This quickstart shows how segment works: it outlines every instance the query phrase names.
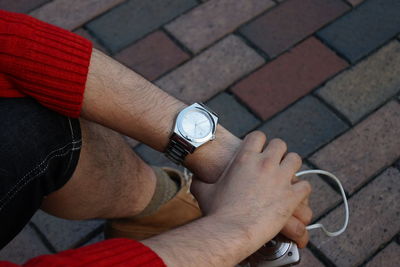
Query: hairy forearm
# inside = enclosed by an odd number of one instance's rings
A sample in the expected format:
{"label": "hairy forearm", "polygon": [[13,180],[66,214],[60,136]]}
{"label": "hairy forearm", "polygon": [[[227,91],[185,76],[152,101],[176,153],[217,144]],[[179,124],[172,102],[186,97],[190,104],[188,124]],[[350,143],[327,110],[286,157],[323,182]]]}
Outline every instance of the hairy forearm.
{"label": "hairy forearm", "polygon": [[[164,151],[167,145],[177,115],[186,105],[157,87],[139,75],[95,49],[92,55],[82,109],[82,117],[94,121],[131,137],[150,146],[159,151]],[[188,156],[185,162],[186,166],[206,181],[215,181],[220,174],[238,146],[240,141],[221,126],[218,126],[215,140],[201,147],[193,154]]]}
{"label": "hairy forearm", "polygon": [[205,217],[186,225],[160,235],[141,242],[149,247],[159,255],[167,265],[176,267],[183,266],[215,266],[219,267],[232,266],[240,262],[257,249],[252,238],[245,227],[237,224],[227,223],[211,216]]}

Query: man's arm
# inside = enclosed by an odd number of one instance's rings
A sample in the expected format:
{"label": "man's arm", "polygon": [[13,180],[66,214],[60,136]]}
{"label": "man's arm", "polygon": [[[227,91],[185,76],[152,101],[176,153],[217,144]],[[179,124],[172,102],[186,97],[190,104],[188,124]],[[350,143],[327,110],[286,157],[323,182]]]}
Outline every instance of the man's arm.
{"label": "man's arm", "polygon": [[[94,121],[140,141],[161,152],[166,148],[176,116],[186,105],[137,74],[99,51],[93,50],[85,91],[81,116],[89,120]],[[240,145],[241,141],[222,127],[218,126],[215,140],[200,147],[193,154],[188,155],[184,163],[200,180],[213,183],[217,181]],[[302,246],[309,240],[305,232],[297,233],[296,229],[302,229],[308,224],[311,217],[311,211],[307,204],[301,204],[283,229],[282,233]],[[302,227],[297,227],[300,223]]]}
{"label": "man's arm", "polygon": [[[92,54],[86,86],[81,116],[87,119],[106,126],[146,144],[159,151],[163,152],[167,145],[170,137],[176,116],[186,105],[163,91],[139,75],[100,52],[94,49]],[[207,182],[215,182],[218,178],[240,144],[240,140],[222,127],[218,126],[215,140],[199,148],[192,154],[187,156],[184,164],[201,179]]]}

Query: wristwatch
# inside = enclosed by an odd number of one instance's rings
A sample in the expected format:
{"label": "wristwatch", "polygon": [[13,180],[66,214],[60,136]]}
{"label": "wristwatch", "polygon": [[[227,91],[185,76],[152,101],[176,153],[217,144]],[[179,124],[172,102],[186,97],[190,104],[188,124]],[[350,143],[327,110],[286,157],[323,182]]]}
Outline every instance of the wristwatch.
{"label": "wristwatch", "polygon": [[182,163],[187,155],[194,152],[195,149],[214,139],[218,120],[217,114],[201,103],[195,103],[180,111],[176,119],[173,132],[168,145],[166,149],[165,154],[170,160],[179,165]]}

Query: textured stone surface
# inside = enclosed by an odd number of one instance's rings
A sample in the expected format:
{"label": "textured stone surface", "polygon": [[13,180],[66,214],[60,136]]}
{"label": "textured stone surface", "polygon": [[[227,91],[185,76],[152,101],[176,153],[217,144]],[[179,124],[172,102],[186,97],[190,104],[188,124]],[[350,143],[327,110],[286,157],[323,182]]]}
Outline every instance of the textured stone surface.
{"label": "textured stone surface", "polygon": [[393,100],[374,113],[365,120],[343,135],[335,140],[312,156],[310,160],[320,168],[330,171],[338,176],[347,191],[352,192],[358,188],[372,176],[385,167],[391,165],[400,155],[400,104]]}
{"label": "textured stone surface", "polygon": [[167,75],[158,80],[156,84],[169,93],[181,100],[186,102],[201,101],[205,101],[219,92],[225,89],[236,80],[249,73],[264,63],[264,59],[249,47],[238,37],[232,35],[227,37]]}
{"label": "textured stone surface", "polygon": [[207,102],[207,106],[217,113],[219,117],[218,123],[220,124],[237,136],[240,137],[244,135],[257,126],[260,122],[257,118],[248,111],[239,103],[235,99],[232,95],[226,93],[222,93],[217,96],[211,100]]}
{"label": "textured stone surface", "polygon": [[[324,181],[325,176],[320,176],[316,174],[307,174],[299,177],[299,179],[306,180],[312,185],[312,192],[310,196],[309,203],[311,208],[313,212],[313,221],[317,219],[340,202],[342,198],[338,193],[334,191],[328,183]],[[300,171],[309,170],[313,169],[304,164],[303,165]]]}
{"label": "textured stone surface", "polygon": [[136,71],[146,78],[146,79],[153,80],[157,78],[161,75],[189,58],[189,55],[184,52],[170,40],[166,34],[160,31],[156,31],[143,39],[123,50],[115,55],[115,59],[123,63],[127,66]]}
{"label": "textured stone surface", "polygon": [[400,42],[393,41],[368,58],[352,68],[342,73],[330,81],[322,88],[318,90],[318,94],[342,113],[352,122],[355,123],[365,115],[378,107],[389,98],[400,91]]}
{"label": "textured stone surface", "polygon": [[10,261],[17,264],[22,264],[29,259],[40,255],[47,254],[51,254],[51,252],[47,249],[43,243],[39,238],[34,230],[28,225],[27,225],[7,246],[0,250],[0,260]]}
{"label": "textured stone surface", "polygon": [[166,29],[170,32],[180,41],[193,52],[197,52],[201,50],[225,35],[235,30],[238,26],[268,9],[274,6],[274,2],[270,0],[249,0],[245,1],[229,0],[219,0],[217,1],[211,1],[196,8],[175,20],[166,26]]}
{"label": "textured stone surface", "polygon": [[374,50],[398,34],[400,27],[400,18],[399,14],[400,6],[400,1],[396,0],[370,0],[359,6],[351,12],[342,17],[322,30],[318,34],[322,39],[348,58],[351,62],[355,62]]}
{"label": "textured stone surface", "polygon": [[258,115],[265,120],[286,107],[290,104],[311,91],[326,80],[347,66],[346,62],[335,55],[335,53],[329,49],[316,39],[312,37],[308,39],[291,50],[247,77],[234,86],[232,91]]}
{"label": "textured stone surface", "polygon": [[197,5],[196,0],[154,0],[150,1],[136,0],[130,0],[94,20],[87,25],[88,28],[95,33],[112,52],[116,52],[156,29],[180,14]]}
{"label": "textured stone surface", "polygon": [[395,167],[397,167],[400,171],[400,160],[399,160],[395,163]]}
{"label": "textured stone surface", "polygon": [[68,249],[72,247],[87,235],[98,227],[103,224],[103,220],[72,221],[68,220],[61,219],[47,214],[39,210],[32,219],[32,221],[41,231],[47,238],[54,247],[59,251]]}
{"label": "textured stone surface", "polygon": [[395,266],[399,263],[400,257],[400,245],[394,242],[392,242],[374,257],[367,265],[366,263],[366,267],[380,267],[387,266],[387,267],[391,266]]}
{"label": "textured stone surface", "polygon": [[91,41],[93,45],[93,47],[107,54],[108,53],[104,47],[100,44],[98,42],[92,35],[83,28],[80,28],[76,30],[73,32]]}
{"label": "textured stone surface", "polygon": [[[389,241],[400,229],[400,202],[397,200],[400,193],[400,173],[397,169],[389,168],[372,182],[349,200],[349,208],[351,212],[349,224],[347,230],[340,236],[333,238],[328,237],[321,231],[317,230],[311,231],[311,242],[338,266],[357,266],[365,260],[378,249],[380,245]],[[343,205],[341,205],[320,221],[329,229],[339,229],[343,223],[344,211]],[[390,259],[391,264],[398,264],[398,259]],[[396,266],[394,265],[381,265],[384,266]]]}
{"label": "textured stone surface", "polygon": [[306,249],[300,249],[300,253],[301,257],[300,263],[297,265],[295,266],[302,267],[321,267],[325,266],[315,257],[309,249],[305,248]]}
{"label": "textured stone surface", "polygon": [[33,9],[38,7],[48,2],[50,2],[50,0],[0,0],[0,9],[9,11],[14,12],[22,13],[26,13],[32,10]]}
{"label": "textured stone surface", "polygon": [[274,57],[280,54],[293,45],[310,35],[317,30],[342,14],[350,8],[342,0],[287,0],[276,8],[255,20],[241,29],[241,32],[255,44],[267,53],[269,56]]}
{"label": "textured stone surface", "polygon": [[355,6],[360,4],[365,1],[363,0],[347,0],[351,5]]}
{"label": "textured stone surface", "polygon": [[347,127],[345,123],[343,122],[324,105],[319,101],[313,97],[307,96],[274,118],[263,125],[260,130],[266,133],[269,138],[282,138],[288,145],[288,150],[298,153],[304,158],[325,144],[344,131]]}
{"label": "textured stone surface", "polygon": [[115,6],[123,2],[125,0],[87,0],[83,1],[79,0],[55,0],[30,13],[33,16],[39,19],[66,29],[71,30],[75,29],[102,13]]}

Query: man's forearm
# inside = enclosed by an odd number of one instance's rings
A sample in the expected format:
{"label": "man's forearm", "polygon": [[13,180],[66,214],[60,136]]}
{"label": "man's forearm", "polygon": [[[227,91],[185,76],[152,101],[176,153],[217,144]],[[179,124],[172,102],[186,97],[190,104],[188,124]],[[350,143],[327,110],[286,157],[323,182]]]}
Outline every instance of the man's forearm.
{"label": "man's forearm", "polygon": [[142,243],[149,247],[161,257],[167,266],[211,266],[216,266],[220,267],[227,266],[233,266],[243,260],[249,255],[253,253],[260,245],[255,242],[249,233],[245,226],[224,222],[212,216],[208,216],[155,237],[142,241]]}
{"label": "man's forearm", "polygon": [[[82,117],[94,121],[131,137],[150,146],[159,151],[164,151],[168,143],[176,116],[186,105],[163,91],[139,75],[95,49],[92,55],[82,109]],[[215,181],[220,174],[238,146],[240,141],[221,126],[218,126],[215,140],[201,147],[193,154],[188,156],[185,162],[186,166],[206,181]]]}

